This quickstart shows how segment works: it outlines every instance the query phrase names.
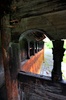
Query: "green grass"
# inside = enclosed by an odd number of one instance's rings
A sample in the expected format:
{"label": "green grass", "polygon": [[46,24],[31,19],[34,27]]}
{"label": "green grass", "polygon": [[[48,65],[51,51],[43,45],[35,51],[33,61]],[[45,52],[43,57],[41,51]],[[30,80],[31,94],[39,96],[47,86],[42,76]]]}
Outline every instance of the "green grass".
{"label": "green grass", "polygon": [[66,50],[66,42],[65,40],[63,48],[65,48]]}
{"label": "green grass", "polygon": [[63,73],[62,75],[64,80],[66,80],[66,77]]}
{"label": "green grass", "polygon": [[64,52],[63,61],[65,64],[66,62],[66,52]]}
{"label": "green grass", "polygon": [[[65,51],[63,58],[63,62],[66,63],[66,53]],[[63,48],[66,49],[66,41],[64,41],[64,45]]]}
{"label": "green grass", "polygon": [[52,42],[50,41],[48,42],[45,43],[45,44],[48,49],[54,48],[53,47]]}
{"label": "green grass", "polygon": [[64,55],[63,60],[64,63],[66,63],[66,55]]}

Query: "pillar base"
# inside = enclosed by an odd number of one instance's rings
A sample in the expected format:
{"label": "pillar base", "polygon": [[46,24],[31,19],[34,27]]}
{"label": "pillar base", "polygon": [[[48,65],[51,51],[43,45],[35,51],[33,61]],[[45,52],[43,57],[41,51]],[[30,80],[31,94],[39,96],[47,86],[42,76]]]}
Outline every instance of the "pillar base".
{"label": "pillar base", "polygon": [[27,57],[27,59],[30,59],[30,57]]}
{"label": "pillar base", "polygon": [[59,74],[53,71],[52,72],[52,80],[55,81],[61,81],[62,79],[62,72]]}

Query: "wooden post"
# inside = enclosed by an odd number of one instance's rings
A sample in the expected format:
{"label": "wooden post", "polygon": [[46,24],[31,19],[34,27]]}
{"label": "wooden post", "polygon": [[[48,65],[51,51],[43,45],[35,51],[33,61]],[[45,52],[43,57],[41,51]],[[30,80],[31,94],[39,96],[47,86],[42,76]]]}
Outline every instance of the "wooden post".
{"label": "wooden post", "polygon": [[37,53],[37,42],[35,42],[35,53]]}
{"label": "wooden post", "polygon": [[10,76],[9,65],[9,52],[8,51],[9,45],[11,38],[10,29],[6,27],[8,26],[6,25],[9,25],[9,15],[5,15],[1,20],[1,33],[2,47],[3,61],[4,68],[5,78],[6,86],[7,92],[7,96],[8,100],[11,100],[11,81],[9,80],[11,80]]}
{"label": "wooden post", "polygon": [[35,54],[35,46],[34,41],[31,41],[30,44],[30,48],[31,48],[30,52],[30,56]]}
{"label": "wooden post", "polygon": [[18,86],[17,75],[20,70],[20,50],[19,43],[12,43],[10,49],[10,64],[11,62],[10,66],[11,64],[10,71],[11,79],[11,83],[12,89],[11,87],[12,91],[11,89],[12,95],[12,100],[18,100]]}
{"label": "wooden post", "polygon": [[13,62],[13,67],[14,66],[16,67],[14,70],[14,67],[12,69],[12,61],[11,60],[13,59],[10,59],[9,49],[9,45],[11,40],[11,33],[10,28],[6,27],[10,24],[9,21],[9,15],[6,15],[2,17],[4,18],[1,19],[1,33],[2,47],[3,61],[4,68],[5,78],[6,85],[7,95],[7,100],[18,100],[18,94],[17,83],[16,79],[17,81],[16,77],[17,78],[15,74],[14,73],[17,69],[17,63],[15,66],[14,64],[17,62]]}
{"label": "wooden post", "polygon": [[52,42],[53,44],[53,56],[54,64],[53,62],[54,66],[53,64],[52,76],[52,80],[57,81],[58,81],[62,80],[62,76],[61,67],[61,63],[63,58],[64,50],[63,46],[64,42],[65,41],[58,40],[56,40]]}
{"label": "wooden post", "polygon": [[34,51],[34,56],[35,54],[35,41],[34,43],[33,49]]}
{"label": "wooden post", "polygon": [[28,41],[28,46],[27,50],[28,48],[27,53],[27,59],[30,59],[30,41]]}

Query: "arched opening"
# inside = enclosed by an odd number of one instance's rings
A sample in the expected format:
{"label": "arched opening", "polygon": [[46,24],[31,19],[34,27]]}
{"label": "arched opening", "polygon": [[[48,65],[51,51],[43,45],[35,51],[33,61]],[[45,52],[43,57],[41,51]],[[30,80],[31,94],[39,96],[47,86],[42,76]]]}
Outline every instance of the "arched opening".
{"label": "arched opening", "polygon": [[[50,77],[52,77],[52,74],[51,76],[53,68],[54,64],[53,66],[54,61],[53,56],[53,48],[54,48],[52,43],[54,43],[46,36],[46,32],[45,34],[44,31],[33,29],[35,30],[27,30],[26,32],[22,33],[22,34],[19,39],[21,52],[21,60],[24,61],[25,60],[29,60],[27,58],[32,59],[31,61],[29,62],[30,64],[28,65],[32,68],[30,68],[27,67],[26,71],[27,70],[29,73],[29,71],[31,72],[35,74],[38,74]],[[43,56],[36,56],[43,48],[43,51],[41,52],[44,52]],[[34,69],[37,70],[39,69],[38,66],[40,65],[40,71],[38,71],[34,72]],[[33,69],[33,66],[36,66],[36,68]],[[24,67],[21,69],[25,71],[24,68]],[[33,57],[30,56],[36,57],[34,58],[33,59],[31,58]],[[41,62],[41,65],[38,63],[39,62]],[[40,58],[42,60],[37,60]],[[63,79],[63,75],[64,75],[63,73],[62,77]],[[28,69],[30,70],[28,71],[28,70]],[[35,59],[35,62],[34,60]],[[37,65],[36,63],[37,62]]]}
{"label": "arched opening", "polygon": [[[41,65],[44,59],[44,43],[43,39],[45,38],[45,34],[44,31],[39,30],[35,29],[31,30],[27,30],[26,32],[22,33],[19,39],[20,46],[21,52],[21,62],[22,60],[21,65],[21,69],[22,71],[31,72],[35,74],[40,74],[40,71]],[[27,59],[28,58],[30,59]]]}
{"label": "arched opening", "polygon": [[[41,75],[52,77],[51,73],[52,75],[52,70],[55,70],[54,74],[57,70],[60,70],[58,69],[60,68],[61,71],[61,61],[60,61],[58,61],[55,59],[53,59],[53,54],[55,57],[56,59],[57,57],[59,55],[59,59],[60,60],[60,58],[61,58],[59,54],[58,54],[58,55],[57,55],[53,53],[55,52],[56,54],[57,48],[56,44],[58,43],[58,48],[60,44],[61,46],[61,40],[55,40],[51,41],[53,39],[51,37],[47,35],[45,31],[36,29],[31,29],[29,30],[28,30],[22,33],[19,39],[19,42],[21,42],[22,47],[20,47],[22,51],[21,56],[21,60],[24,61],[26,60],[27,62],[27,60],[33,58],[31,57],[35,57],[36,53],[37,55],[39,51],[40,52],[43,48],[44,50],[44,55],[42,56],[41,57],[39,55],[38,58],[35,59],[38,59],[40,57],[42,59],[43,63],[40,61],[38,61],[42,63],[40,64],[42,65],[38,64],[37,60],[36,60],[34,61],[35,58],[31,59],[33,60],[35,65],[32,64],[34,63],[31,64],[32,61],[31,61],[29,66],[36,66],[40,65],[41,69],[37,74],[41,74],[39,75],[43,74]],[[51,38],[47,40],[50,40],[48,41],[46,40],[46,36],[48,38],[48,37]],[[59,68],[57,67],[56,69],[53,67],[56,67],[56,65],[59,66]],[[32,73],[33,71],[32,67],[31,69],[29,68],[31,71]],[[35,61],[36,61],[38,65],[35,64]],[[34,69],[40,69],[37,67],[35,68]],[[61,47],[60,45],[60,49],[63,49]],[[63,77],[64,73],[63,75],[62,73],[62,79]],[[62,56],[62,53],[60,50],[61,53],[60,53]],[[56,60],[57,62],[53,62]],[[59,65],[57,65],[58,63],[59,62]],[[57,71],[56,75],[58,73]]]}

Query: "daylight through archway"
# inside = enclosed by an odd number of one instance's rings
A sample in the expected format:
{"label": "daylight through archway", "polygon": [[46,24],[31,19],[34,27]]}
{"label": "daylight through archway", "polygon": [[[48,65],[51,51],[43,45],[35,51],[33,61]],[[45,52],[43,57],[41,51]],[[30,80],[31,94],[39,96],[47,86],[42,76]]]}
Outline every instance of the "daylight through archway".
{"label": "daylight through archway", "polygon": [[51,73],[53,68],[53,56],[52,51],[53,45],[51,40],[46,36],[47,37],[43,40],[44,42],[44,61],[41,68],[40,74],[43,75],[50,77],[51,77]]}
{"label": "daylight through archway", "polygon": [[[61,65],[62,65],[61,69],[62,71],[62,76],[63,80],[66,80],[66,50],[65,50],[63,58]],[[63,48],[66,49],[66,40],[64,40],[64,44]]]}

